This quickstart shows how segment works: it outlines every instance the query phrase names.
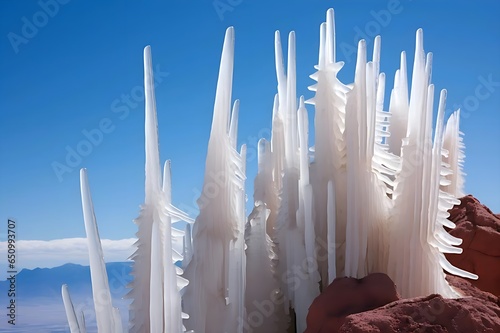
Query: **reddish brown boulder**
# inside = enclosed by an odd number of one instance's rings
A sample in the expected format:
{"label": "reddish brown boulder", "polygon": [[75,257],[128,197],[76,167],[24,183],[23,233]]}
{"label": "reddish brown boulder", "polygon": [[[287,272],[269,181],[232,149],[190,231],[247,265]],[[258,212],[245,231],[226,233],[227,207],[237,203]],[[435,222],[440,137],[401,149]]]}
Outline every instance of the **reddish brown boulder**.
{"label": "reddish brown boulder", "polygon": [[454,236],[464,240],[460,246],[464,251],[461,255],[447,254],[446,256],[453,265],[479,275],[479,279],[470,281],[475,286],[485,291],[490,292],[497,296],[500,295],[500,218],[494,214],[485,206],[472,196],[469,195],[461,198],[461,204],[456,206],[449,211],[450,215],[449,220],[456,224],[456,227],[448,232]]}
{"label": "reddish brown boulder", "polygon": [[394,283],[387,275],[380,273],[373,273],[361,279],[351,278],[337,278],[316,298],[310,307],[307,319],[307,328],[305,333],[336,332],[343,323],[346,316],[352,314],[374,309],[399,299]]}
{"label": "reddish brown boulder", "polygon": [[349,332],[353,333],[372,332],[389,333],[414,332],[439,333],[443,332],[454,333],[483,332],[496,333],[500,332],[500,308],[493,304],[474,297],[454,299],[444,299],[439,295],[434,294],[429,296],[410,299],[399,300],[374,310],[347,316],[343,324],[338,331],[333,329],[326,328],[329,323],[325,324],[325,329],[318,332],[325,333],[345,333]]}

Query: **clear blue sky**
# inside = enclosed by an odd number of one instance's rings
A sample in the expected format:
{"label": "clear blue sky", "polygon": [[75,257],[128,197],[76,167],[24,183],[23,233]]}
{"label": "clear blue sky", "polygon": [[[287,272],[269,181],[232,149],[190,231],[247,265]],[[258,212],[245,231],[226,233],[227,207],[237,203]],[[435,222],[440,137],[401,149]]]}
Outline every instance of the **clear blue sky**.
{"label": "clear blue sky", "polygon": [[[333,7],[336,13],[337,46],[343,42],[344,50],[354,47],[361,31],[367,39],[370,53],[375,32],[382,34],[382,53],[381,70],[387,73],[389,88],[399,61],[400,51],[407,50],[410,69],[413,59],[415,31],[421,26],[424,30],[425,50],[434,52],[433,80],[437,90],[448,88],[448,116],[456,105],[468,103],[461,121],[466,147],[466,191],[473,194],[495,211],[500,212],[500,8],[498,1],[416,1],[404,0],[396,1],[394,13],[376,21],[374,14],[394,5],[394,1],[294,1],[220,0],[229,10],[218,14],[212,1],[165,0],[159,1],[65,1],[51,17],[40,14],[42,7],[36,1],[0,1],[0,213],[2,241],[5,235],[7,216],[18,219],[18,238],[45,240],[84,236],[79,189],[78,168],[87,167],[102,239],[132,238],[137,228],[131,220],[137,216],[144,197],[144,110],[142,98],[121,99],[136,92],[139,97],[143,79],[142,51],[147,44],[152,46],[153,63],[162,73],[156,91],[160,136],[161,160],[172,159],[174,204],[192,213],[202,184],[205,156],[211,122],[216,81],[224,32],[228,26],[234,26],[236,34],[234,85],[233,98],[241,99],[239,144],[248,143],[248,197],[251,205],[253,178],[255,174],[257,135],[269,136],[273,97],[276,91],[273,42],[275,29],[281,30],[283,41],[291,29],[297,34],[298,94],[310,98],[313,94],[306,89],[312,82],[308,77],[317,61],[319,26],[328,8]],[[101,121],[107,118],[112,131],[103,135],[102,142],[59,180],[53,169],[53,161],[65,164],[66,146],[74,150],[85,137],[81,131],[99,128]],[[353,80],[355,55],[338,49],[338,59],[348,62],[341,72],[341,79],[347,84]],[[27,26],[35,21],[39,26],[35,32]],[[485,88],[484,81],[494,81]]]}

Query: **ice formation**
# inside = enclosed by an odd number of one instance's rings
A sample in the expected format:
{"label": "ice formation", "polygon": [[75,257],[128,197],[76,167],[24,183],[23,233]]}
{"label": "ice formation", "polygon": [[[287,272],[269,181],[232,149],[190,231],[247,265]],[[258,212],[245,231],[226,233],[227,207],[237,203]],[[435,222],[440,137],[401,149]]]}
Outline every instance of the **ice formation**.
{"label": "ice formation", "polygon": [[134,260],[132,289],[128,296],[133,299],[130,308],[130,332],[181,332],[185,329],[182,322],[182,318],[188,318],[187,314],[182,313],[180,290],[188,284],[187,280],[181,276],[183,270],[175,266],[175,262],[182,260],[182,255],[172,248],[172,237],[183,237],[183,232],[172,227],[172,222],[183,220],[192,223],[192,219],[172,205],[170,161],[165,161],[163,173],[163,186],[158,143],[158,125],[156,111],[156,102],[154,92],[154,82],[151,55],[151,49],[148,45],[144,50],[145,123],[146,168],[145,200],[139,216],[135,221],[139,229],[137,233],[137,250],[130,258]]}
{"label": "ice formation", "polygon": [[449,168],[451,172],[446,175],[447,181],[442,184],[442,189],[447,192],[456,197],[462,197],[465,195],[463,187],[464,187],[464,179],[465,175],[462,170],[462,168],[465,156],[464,151],[465,147],[462,138],[463,133],[459,130],[460,110],[456,110],[449,118],[446,124],[443,142],[443,159],[445,166]]}
{"label": "ice formation", "polygon": [[81,169],[80,174],[81,192],[83,212],[88,245],[90,268],[93,295],[97,326],[99,331],[117,333],[122,331],[121,317],[117,308],[113,308],[106,269],[93,206],[86,169]]}
{"label": "ice formation", "polygon": [[182,255],[176,252],[172,247],[172,237],[183,237],[183,232],[172,227],[172,223],[181,220],[193,222],[186,214],[171,204],[171,182],[170,161],[165,161],[162,180],[158,142],[156,104],[154,90],[154,83],[151,53],[151,49],[148,45],[144,50],[145,121],[145,151],[146,155],[145,172],[145,201],[139,216],[135,221],[138,226],[136,251],[131,257],[134,261],[132,274],[134,278],[131,291],[128,296],[133,299],[130,308],[130,332],[181,332],[185,329],[182,322],[183,318],[188,318],[187,314],[182,313],[180,290],[188,284],[187,280],[181,276],[183,270],[175,266],[175,262],[182,260]]}
{"label": "ice formation", "polygon": [[454,246],[460,245],[462,240],[454,237],[445,231],[444,226],[453,228],[454,224],[447,219],[449,215],[447,211],[460,201],[453,195],[440,189],[440,186],[446,184],[445,176],[451,172],[443,162],[442,142],[443,138],[443,125],[446,97],[446,90],[442,90],[440,94],[437,120],[434,141],[432,141],[432,121],[434,94],[434,85],[430,83],[432,54],[425,55],[423,47],[423,31],[419,29],[416,35],[416,48],[408,115],[407,135],[403,140],[401,151],[401,168],[396,172],[395,187],[392,198],[394,205],[390,222],[388,273],[397,285],[400,293],[405,297],[419,296],[437,292],[446,297],[458,296],[446,282],[443,268],[451,273],[473,279],[478,276],[454,267],[448,262],[443,253],[461,253],[461,249]]}
{"label": "ice formation", "polygon": [[62,287],[62,296],[65,310],[69,327],[71,333],[86,333],[85,323],[83,319],[83,312],[82,315],[81,320],[78,319],[69,293],[68,287],[65,283]]}
{"label": "ice formation", "polygon": [[[86,169],[80,169],[81,196],[83,213],[88,246],[91,278],[95,315],[98,331],[102,332],[119,333],[123,332],[121,317],[118,308],[113,307],[105,264],[98,230],[94,210]],[[67,285],[62,285],[62,295],[66,313],[71,333],[84,333],[86,328],[83,312],[80,318],[77,318]]]}
{"label": "ice formation", "polygon": [[[148,45],[144,50],[145,116],[145,149],[146,153],[145,178],[145,201],[141,208],[140,215],[135,221],[138,226],[136,250],[131,257],[134,261],[132,273],[134,277],[128,297],[132,298],[130,309],[130,332],[184,332],[183,319],[187,319],[188,315],[182,312],[180,291],[189,283],[182,275],[183,271],[174,264],[184,258],[172,248],[172,237],[184,237],[184,232],[172,227],[172,223],[181,220],[191,223],[195,221],[171,204],[171,180],[170,161],[165,162],[162,176],[159,156],[156,105],[154,93],[154,81],[150,47]],[[108,280],[88,183],[86,169],[81,169],[81,180],[82,204],[87,235],[91,274],[93,296],[95,307],[98,332],[113,333],[123,332],[122,322],[117,308],[113,308],[108,284]],[[85,322],[77,320],[66,285],[62,287],[62,291],[66,312],[72,333],[84,333]]]}
{"label": "ice formation", "polygon": [[200,212],[193,227],[193,255],[184,275],[191,281],[184,295],[184,304],[188,313],[197,313],[187,321],[187,327],[197,332],[242,332],[245,315],[244,305],[246,261],[244,250],[245,200],[244,184],[245,178],[245,155],[246,149],[243,145],[240,153],[236,149],[236,142],[238,119],[238,102],[237,100],[231,113],[234,46],[234,28],[227,29],[224,41],[214,107],[213,118],[207,153],[203,191],[198,201]]}
{"label": "ice formation", "polygon": [[[195,221],[172,205],[170,161],[166,162],[161,174],[150,46],[144,49],[146,165],[145,201],[135,222],[138,227],[132,284],[129,332],[181,332],[187,329],[199,333],[286,332],[291,324],[299,333],[305,330],[308,309],[314,298],[336,277],[346,276],[361,277],[373,272],[385,272],[392,278],[403,298],[438,293],[450,298],[459,295],[446,283],[444,271],[474,279],[478,276],[452,266],[442,253],[461,253],[460,240],[447,233],[443,227],[454,228],[447,212],[463,194],[464,175],[462,171],[464,148],[459,127],[460,111],[454,112],[445,125],[444,117],[446,90],[440,92],[435,130],[433,135],[434,86],[431,82],[432,54],[423,52],[423,31],[418,29],[410,92],[405,51],[401,56],[390,97],[388,110],[384,109],[385,76],[380,67],[381,37],[375,37],[372,57],[368,59],[366,41],[359,40],[354,82],[345,85],[336,77],[344,64],[336,58],[334,12],[330,9],[321,25],[318,63],[311,77],[316,83],[309,87],[315,96],[307,101],[296,95],[295,32],[289,33],[285,66],[280,33],[275,33],[275,56],[277,91],[273,103],[271,140],[260,139],[258,146],[258,171],[254,183],[254,208],[247,218],[245,210],[246,146],[238,147],[239,100],[232,103],[232,89],[234,54],[234,28],[227,28],[223,46],[202,192],[198,202],[200,211]],[[92,284],[99,332],[122,332],[120,314],[113,308],[85,169],[81,169],[82,199],[92,275]],[[71,332],[85,332],[85,324],[75,313],[67,288],[63,286],[62,293]],[[314,106],[315,147],[310,147],[307,103]],[[172,237],[184,237],[183,254],[172,250]],[[185,233],[171,227],[178,219],[188,222]],[[182,259],[182,269],[174,265]]]}

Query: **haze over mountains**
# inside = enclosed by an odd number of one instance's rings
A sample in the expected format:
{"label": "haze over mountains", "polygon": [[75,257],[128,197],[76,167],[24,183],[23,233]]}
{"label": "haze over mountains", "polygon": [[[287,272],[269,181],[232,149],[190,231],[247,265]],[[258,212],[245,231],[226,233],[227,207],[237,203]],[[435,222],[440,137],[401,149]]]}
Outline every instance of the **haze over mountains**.
{"label": "haze over mountains", "polygon": [[[85,266],[69,263],[58,267],[50,268],[22,269],[16,276],[16,297],[17,319],[15,329],[16,333],[29,332],[69,332],[61,294],[61,284],[67,284],[77,313],[84,312],[89,331],[96,331],[95,325],[90,274],[89,266]],[[126,286],[132,279],[131,272],[131,262],[114,262],[106,264],[109,284],[114,306],[119,308],[126,328],[128,320],[128,308],[129,300],[123,299],[128,290]],[[9,287],[9,281],[0,281],[0,294],[5,295]],[[9,332],[13,327],[5,322],[0,320],[0,332]]]}

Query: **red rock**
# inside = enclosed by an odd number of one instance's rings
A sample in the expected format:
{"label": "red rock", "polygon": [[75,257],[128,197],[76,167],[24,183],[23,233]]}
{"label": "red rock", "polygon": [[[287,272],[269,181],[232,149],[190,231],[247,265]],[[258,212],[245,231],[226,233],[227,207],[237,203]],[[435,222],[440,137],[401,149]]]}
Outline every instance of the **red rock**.
{"label": "red rock", "polygon": [[[465,333],[474,332],[487,332],[496,333],[500,332],[500,301],[498,297],[477,288],[464,278],[448,275],[447,279],[451,286],[461,293],[465,297],[457,299],[444,299],[439,295],[433,295],[410,299],[398,300],[391,280],[383,274],[375,274],[359,280],[350,278],[336,279],[314,302],[310,309],[306,333],[317,333],[378,332],[382,333],[403,332],[461,332]],[[375,300],[381,303],[389,301],[387,305],[371,310],[358,312],[364,306],[358,297],[364,294],[367,301]],[[374,295],[372,294],[378,286],[382,288]],[[390,303],[389,298],[397,299]],[[389,296],[383,300],[382,295]]]}
{"label": "red rock", "polygon": [[439,295],[400,300],[393,283],[387,275],[378,273],[370,275],[362,279],[346,278],[336,279],[311,305],[307,319],[308,326],[305,333],[390,332],[483,332],[500,333],[500,214],[495,215],[471,195],[461,198],[461,203],[450,210],[450,219],[458,226],[449,232],[456,237],[463,239],[461,255],[447,255],[448,259],[453,265],[477,274],[481,277],[476,281],[448,275],[447,279],[451,286],[465,297],[456,299],[444,299]]}
{"label": "red rock", "polygon": [[492,212],[489,208],[479,202],[473,195],[468,195],[460,198],[461,204],[454,207],[449,211],[450,215],[449,219],[456,223],[463,221],[470,221],[479,226],[483,226],[490,227],[496,230],[496,231],[500,231],[500,217]]}
{"label": "red rock", "polygon": [[444,299],[439,295],[434,294],[429,296],[410,299],[399,300],[374,310],[347,316],[343,324],[338,331],[334,329],[327,328],[329,323],[324,324],[325,329],[318,332],[325,333],[332,333],[336,332],[343,333],[379,332],[383,333],[402,332],[446,332],[453,333],[484,332],[496,333],[500,332],[500,308],[493,304],[474,297],[454,299]]}
{"label": "red rock", "polygon": [[387,275],[380,273],[373,273],[361,279],[351,278],[337,278],[327,287],[323,293],[316,298],[310,307],[307,319],[307,328],[305,333],[336,332],[343,322],[345,317],[351,314],[374,309],[399,299],[394,283]]}
{"label": "red rock", "polygon": [[456,206],[449,211],[450,215],[449,219],[456,224],[456,228],[449,231],[453,236],[463,239],[463,243],[459,246],[463,249],[463,253],[459,255],[451,254],[446,254],[446,256],[453,265],[479,275],[479,280],[470,280],[473,285],[485,291],[490,292],[497,296],[500,295],[500,218],[494,214],[485,206],[472,196],[469,195],[461,198],[461,204]]}
{"label": "red rock", "polygon": [[451,275],[447,275],[446,279],[451,286],[463,296],[466,297],[468,296],[477,298],[491,303],[500,307],[500,298],[488,292],[483,291],[476,287],[471,284],[470,280],[460,277]]}

